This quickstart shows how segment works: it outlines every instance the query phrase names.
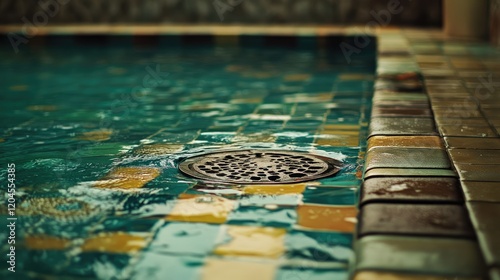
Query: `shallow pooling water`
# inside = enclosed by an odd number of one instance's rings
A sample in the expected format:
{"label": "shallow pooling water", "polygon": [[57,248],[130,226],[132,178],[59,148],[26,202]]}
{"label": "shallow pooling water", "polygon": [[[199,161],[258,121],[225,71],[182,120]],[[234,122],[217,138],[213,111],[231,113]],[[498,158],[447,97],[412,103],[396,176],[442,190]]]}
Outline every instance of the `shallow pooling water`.
{"label": "shallow pooling water", "polygon": [[[45,48],[27,51],[15,57],[2,48],[0,65],[5,69],[1,108],[3,133],[0,139],[2,162],[1,176],[6,179],[7,163],[16,163],[17,263],[20,275],[65,275],[69,277],[109,278],[116,276],[140,279],[165,275],[178,279],[212,279],[220,266],[229,269],[228,274],[259,268],[261,279],[287,279],[292,276],[304,279],[347,278],[356,215],[357,189],[360,184],[360,165],[364,149],[372,95],[374,54],[368,49],[365,56],[348,64],[341,54],[322,51],[280,49],[200,47],[196,48],[135,50],[113,46],[101,48],[75,46],[71,48]],[[269,186],[209,183],[185,176],[178,171],[178,164],[186,158],[223,149],[273,149],[315,153],[341,161],[344,167],[336,176],[305,183]],[[2,204],[1,213],[6,218],[6,207]]]}

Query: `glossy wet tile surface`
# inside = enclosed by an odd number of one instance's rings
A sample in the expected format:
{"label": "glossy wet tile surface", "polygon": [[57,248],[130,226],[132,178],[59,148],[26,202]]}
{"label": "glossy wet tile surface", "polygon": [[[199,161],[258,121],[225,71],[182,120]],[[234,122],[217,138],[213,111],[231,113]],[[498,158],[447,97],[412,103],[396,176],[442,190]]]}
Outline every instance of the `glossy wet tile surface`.
{"label": "glossy wet tile surface", "polygon": [[[498,74],[496,70],[489,68],[487,61],[499,61],[500,52],[484,45],[446,40],[439,33],[406,32],[389,32],[379,36],[379,52],[376,87],[374,98],[364,177],[360,200],[361,205],[358,229],[358,262],[354,279],[441,279],[481,279],[489,274],[495,277],[495,269],[486,269],[498,266],[497,243],[498,229],[493,225],[500,189],[496,188],[499,168],[497,149],[499,136],[496,126],[495,109],[499,109],[497,91],[493,90]],[[445,258],[450,261],[454,254],[468,254],[471,259],[457,259],[447,264],[442,258],[434,258],[440,254],[447,255],[451,247],[458,251]],[[426,252],[425,246],[436,244]],[[408,47],[413,50],[412,56],[407,51]],[[461,262],[462,267],[452,267]]]}
{"label": "glossy wet tile surface", "polygon": [[[69,60],[58,59],[58,55],[73,56],[69,49],[41,54],[32,49],[23,61],[3,55],[2,65],[15,69],[8,76],[2,112],[13,111],[2,124],[6,133],[0,137],[0,151],[17,164],[22,192],[18,210],[22,248],[19,252],[19,268],[28,273],[86,278],[157,278],[167,275],[177,279],[238,279],[259,271],[259,279],[348,279],[351,264],[354,279],[468,279],[499,278],[497,205],[499,201],[497,152],[500,126],[497,112],[500,107],[498,92],[489,90],[497,86],[500,52],[482,43],[447,40],[437,31],[395,29],[377,33],[378,56],[376,76],[373,72],[371,47],[351,57],[356,59],[349,65],[343,57],[322,52],[278,49],[272,44],[265,49],[215,48],[145,50],[135,51],[116,49],[104,55],[101,49],[88,48]],[[306,183],[283,185],[224,186],[197,182],[180,174],[175,167],[182,158],[223,148],[238,149],[251,147],[308,151],[341,159],[346,166],[337,176]],[[47,69],[48,73],[23,76],[12,73],[26,73],[27,66]],[[338,46],[343,40],[327,38],[329,46]],[[234,37],[239,41],[249,43],[249,38]],[[52,98],[59,94],[66,98]]]}
{"label": "glossy wet tile surface", "polygon": [[[22,275],[90,279],[115,277],[119,279],[275,279],[347,279],[354,254],[353,243],[358,214],[357,205],[371,104],[375,58],[372,49],[348,64],[342,54],[310,49],[285,49],[274,46],[241,48],[213,46],[177,48],[168,47],[139,49],[111,43],[102,47],[82,47],[77,45],[29,50],[21,56],[11,56],[8,49],[1,50],[2,66],[13,70],[5,73],[0,114],[3,120],[0,147],[3,165],[16,163],[17,189],[17,263]],[[314,153],[342,161],[342,170],[335,176],[299,184],[245,185],[205,183],[183,175],[176,167],[184,158],[222,149],[240,150],[245,148],[280,149]],[[9,213],[3,204],[0,209],[3,218]],[[6,169],[2,167],[2,176],[6,177]]]}

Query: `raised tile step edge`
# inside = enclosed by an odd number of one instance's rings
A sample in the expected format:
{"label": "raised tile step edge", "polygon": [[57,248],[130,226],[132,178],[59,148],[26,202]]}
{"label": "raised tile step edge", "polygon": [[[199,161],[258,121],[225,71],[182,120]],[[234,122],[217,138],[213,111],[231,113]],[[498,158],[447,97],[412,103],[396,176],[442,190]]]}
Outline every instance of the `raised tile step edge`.
{"label": "raised tile step edge", "polygon": [[451,167],[447,153],[443,150],[438,149],[416,148],[385,147],[377,147],[369,150],[366,156],[365,170],[369,170],[375,168],[427,168],[446,169]]}
{"label": "raised tile step edge", "polygon": [[374,177],[434,177],[457,177],[457,173],[452,170],[448,169],[425,169],[391,168],[375,168],[365,172],[364,177],[366,179]]}
{"label": "raised tile step edge", "polygon": [[355,271],[369,270],[438,275],[458,277],[483,277],[487,271],[478,244],[474,241],[461,239],[441,238],[409,237],[386,235],[380,235],[376,236],[367,236],[358,240],[355,246],[357,258],[355,267]]}
{"label": "raised tile step edge", "polygon": [[444,177],[376,177],[367,179],[363,183],[360,196],[360,205],[375,202],[386,202],[399,203],[403,202],[434,203],[459,203],[463,202],[463,197],[460,191],[460,185],[458,180],[454,178]]}
{"label": "raised tile step edge", "polygon": [[363,206],[359,215],[358,232],[359,236],[377,234],[398,235],[421,236],[430,236],[453,237],[474,239],[475,235],[469,220],[469,216],[465,207],[461,205],[433,204],[416,204],[376,203],[372,203]]}

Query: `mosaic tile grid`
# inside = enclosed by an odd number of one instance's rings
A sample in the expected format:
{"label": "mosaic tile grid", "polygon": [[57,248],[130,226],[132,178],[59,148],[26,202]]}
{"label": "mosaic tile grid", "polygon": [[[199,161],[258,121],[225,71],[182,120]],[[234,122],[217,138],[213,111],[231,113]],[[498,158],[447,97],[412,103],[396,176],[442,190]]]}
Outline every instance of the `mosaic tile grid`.
{"label": "mosaic tile grid", "polygon": [[[0,114],[3,120],[1,142],[2,166],[13,161],[16,165],[17,187],[17,279],[55,276],[82,279],[108,278],[155,279],[166,276],[176,279],[244,279],[259,271],[259,279],[347,279],[354,254],[352,249],[357,219],[357,195],[361,177],[373,88],[374,54],[369,48],[349,65],[341,54],[322,50],[284,49],[279,46],[263,48],[200,47],[136,49],[110,43],[104,46],[66,46],[27,50],[22,56],[10,56],[10,49],[1,50],[2,66],[12,70],[5,73]],[[178,162],[188,156],[221,149],[239,149],[252,147],[283,149],[316,153],[336,158],[344,162],[344,168],[334,177],[292,185],[209,185],[183,175],[177,170]],[[0,212],[5,219],[7,212],[3,204]],[[64,41],[64,36],[47,40]],[[6,237],[2,231],[2,247]]]}
{"label": "mosaic tile grid", "polygon": [[499,134],[495,112],[500,110],[498,96],[500,51],[483,43],[445,40],[441,33],[425,30],[401,30],[383,31],[378,36],[378,66],[363,187],[361,197],[360,221],[358,231],[356,271],[354,279],[443,279],[483,279],[489,277],[495,279],[499,264],[498,223],[493,222],[500,213],[498,196],[499,168],[498,142]]}

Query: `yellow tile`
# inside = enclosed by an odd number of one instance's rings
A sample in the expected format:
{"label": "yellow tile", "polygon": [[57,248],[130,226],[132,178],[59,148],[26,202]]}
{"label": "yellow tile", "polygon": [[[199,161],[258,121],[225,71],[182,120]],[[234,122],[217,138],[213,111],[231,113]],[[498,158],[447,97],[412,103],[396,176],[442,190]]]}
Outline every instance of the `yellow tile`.
{"label": "yellow tile", "polygon": [[157,144],[143,145],[134,150],[134,154],[139,155],[166,155],[170,154],[175,153],[182,150],[183,149],[183,145],[177,144],[173,144],[159,143]]}
{"label": "yellow tile", "polygon": [[316,139],[315,143],[319,145],[334,146],[344,147],[351,146],[349,147],[354,147],[359,145],[359,137],[348,136],[346,137],[325,138],[320,138]]}
{"label": "yellow tile", "polygon": [[329,206],[305,204],[303,205],[299,205],[297,210],[298,218],[298,224],[304,227],[325,230],[330,230],[344,232],[353,232],[355,228],[357,221],[356,219],[357,211],[356,207],[352,206]]}
{"label": "yellow tile", "polygon": [[222,197],[211,195],[188,195],[184,194],[180,196],[170,214],[165,218],[170,221],[191,222],[213,223],[220,224],[225,222],[229,213],[235,208],[236,202]]}
{"label": "yellow tile", "polygon": [[289,95],[291,96],[285,96],[284,101],[286,103],[293,103],[297,102],[304,103],[311,103],[328,102],[332,100],[335,94],[326,92],[325,93],[313,94],[308,93]]}
{"label": "yellow tile", "polygon": [[206,261],[203,267],[201,280],[232,280],[236,279],[241,280],[253,280],[257,279],[262,280],[273,280],[277,269],[277,264],[273,263],[243,261],[209,258]]}
{"label": "yellow tile", "polygon": [[244,226],[227,226],[227,232],[231,239],[228,243],[217,246],[213,253],[220,255],[243,256],[254,256],[270,258],[279,258],[285,251],[284,241],[286,230],[281,228],[262,227]]}
{"label": "yellow tile", "polygon": [[126,233],[120,232],[115,232],[111,233],[103,233],[96,236],[91,237],[85,240],[81,248],[83,252],[97,252],[120,253],[133,253],[138,251],[145,247],[147,243],[145,237],[136,235],[131,235]]}
{"label": "yellow tile", "polygon": [[309,74],[291,74],[289,75],[285,75],[284,78],[285,81],[306,81],[310,79],[311,77],[311,75]]}
{"label": "yellow tile", "polygon": [[34,105],[26,107],[27,110],[32,111],[37,111],[48,112],[57,110],[57,106],[53,105]]}
{"label": "yellow tile", "polygon": [[373,75],[365,74],[347,73],[345,74],[343,74],[339,75],[338,79],[341,80],[345,81],[362,80],[373,80],[374,78],[374,76]]}
{"label": "yellow tile", "polygon": [[50,236],[42,235],[36,236],[27,236],[24,241],[27,248],[34,250],[63,250],[69,247],[70,243],[70,240],[62,238]]}
{"label": "yellow tile", "polygon": [[54,218],[66,219],[65,218],[87,217],[97,210],[93,209],[86,203],[75,199],[59,197],[50,197],[48,198],[29,198],[20,203],[15,212],[19,215],[42,215]]}
{"label": "yellow tile", "polygon": [[76,137],[76,139],[80,140],[93,141],[104,141],[109,140],[112,134],[112,130],[102,129],[98,130],[86,132],[81,134]]}
{"label": "yellow tile", "polygon": [[408,147],[429,148],[433,148],[444,149],[444,144],[439,136],[374,136],[368,139],[368,149],[375,147]]}
{"label": "yellow tile", "polygon": [[338,135],[342,135],[355,136],[359,137],[359,130],[354,131],[350,130],[323,130],[319,133],[321,134],[328,135],[334,135],[334,136]]}
{"label": "yellow tile", "polygon": [[262,97],[254,97],[252,98],[235,98],[230,101],[230,103],[235,104],[258,104],[262,103],[263,99]]}
{"label": "yellow tile", "polygon": [[306,184],[297,184],[263,185],[249,185],[244,187],[243,191],[245,194],[264,195],[272,195],[295,194],[302,194],[304,191],[307,185],[317,185],[320,183],[314,182],[309,182]]}
{"label": "yellow tile", "polygon": [[25,91],[29,88],[28,87],[27,85],[12,85],[14,86],[10,86],[9,89],[12,91]]}
{"label": "yellow tile", "polygon": [[117,167],[112,170],[104,177],[100,180],[94,183],[93,187],[106,188],[116,188],[127,189],[140,188],[150,181],[156,178],[160,173],[160,169],[151,167]]}
{"label": "yellow tile", "polygon": [[407,274],[386,272],[368,271],[362,271],[355,274],[353,280],[370,280],[374,279],[395,280],[479,280],[482,278],[464,277],[452,277],[446,276],[424,275]]}

